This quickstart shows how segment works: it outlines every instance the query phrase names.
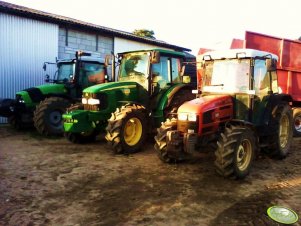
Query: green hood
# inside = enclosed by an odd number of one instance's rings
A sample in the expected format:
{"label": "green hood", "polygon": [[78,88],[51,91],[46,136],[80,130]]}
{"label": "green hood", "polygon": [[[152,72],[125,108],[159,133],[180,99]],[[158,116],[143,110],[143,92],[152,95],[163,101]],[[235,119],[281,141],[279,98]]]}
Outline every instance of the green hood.
{"label": "green hood", "polygon": [[110,83],[105,83],[92,86],[87,88],[83,90],[83,93],[96,93],[109,91],[123,89],[132,89],[137,87],[138,83],[134,82],[112,82]]}
{"label": "green hood", "polygon": [[27,107],[33,107],[42,100],[43,100],[44,95],[51,94],[62,94],[67,93],[67,91],[64,85],[65,84],[44,84],[46,85],[42,85],[34,87],[33,87],[17,92],[16,95],[18,95],[22,98],[24,102]]}
{"label": "green hood", "polygon": [[43,85],[37,86],[36,88],[40,89],[40,90],[43,94],[56,93],[67,93],[67,89],[66,89],[64,84],[45,84]]}

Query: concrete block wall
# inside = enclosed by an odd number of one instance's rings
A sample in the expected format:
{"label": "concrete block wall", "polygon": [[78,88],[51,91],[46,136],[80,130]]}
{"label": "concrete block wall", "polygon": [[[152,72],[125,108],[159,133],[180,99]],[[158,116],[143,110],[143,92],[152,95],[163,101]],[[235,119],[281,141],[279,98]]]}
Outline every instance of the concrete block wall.
{"label": "concrete block wall", "polygon": [[[113,50],[114,46],[114,38],[105,36],[95,33],[87,33],[82,31],[70,29],[66,32],[66,29],[60,26],[59,31],[59,47],[58,58],[61,59],[74,58],[76,50],[81,50],[86,51],[92,53],[92,56],[96,57],[100,57],[104,59],[106,55],[110,54]],[[69,36],[66,40],[66,33]]]}

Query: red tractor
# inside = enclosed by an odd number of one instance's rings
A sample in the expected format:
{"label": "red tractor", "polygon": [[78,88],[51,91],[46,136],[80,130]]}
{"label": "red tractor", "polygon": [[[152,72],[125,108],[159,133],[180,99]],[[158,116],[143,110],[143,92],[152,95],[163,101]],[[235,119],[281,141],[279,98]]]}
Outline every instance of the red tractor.
{"label": "red tractor", "polygon": [[291,145],[293,132],[292,127],[292,111],[290,106],[292,99],[290,95],[278,93],[278,85],[276,65],[279,58],[275,55],[267,52],[250,49],[234,49],[230,50],[208,52],[198,57],[197,63],[198,71],[201,75],[200,86],[202,90],[197,90],[197,98],[187,102],[180,106],[175,117],[162,123],[155,138],[155,148],[161,160],[165,162],[173,162],[182,160],[190,157],[203,146],[212,143],[217,144],[215,150],[215,162],[216,170],[221,176],[241,179],[248,175],[253,159],[259,151],[264,149],[274,157],[283,158],[287,155]]}

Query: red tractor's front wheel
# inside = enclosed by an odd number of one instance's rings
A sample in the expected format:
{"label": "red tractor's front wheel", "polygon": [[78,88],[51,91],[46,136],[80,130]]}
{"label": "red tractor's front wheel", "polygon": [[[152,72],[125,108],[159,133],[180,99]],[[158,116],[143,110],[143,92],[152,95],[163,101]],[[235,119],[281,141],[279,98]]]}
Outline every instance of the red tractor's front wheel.
{"label": "red tractor's front wheel", "polygon": [[157,134],[155,137],[155,143],[154,147],[156,151],[158,156],[163,162],[168,163],[175,162],[176,160],[174,157],[170,156],[168,152],[167,151],[167,132],[176,129],[177,121],[178,120],[172,119],[173,120],[168,119],[163,123],[162,123],[161,127],[157,129]]}
{"label": "red tractor's front wheel", "polygon": [[224,133],[222,133],[217,143],[218,148],[215,152],[216,159],[215,164],[217,173],[225,177],[231,177],[237,179],[241,179],[247,176],[249,173],[253,159],[255,154],[256,144],[255,137],[253,131],[247,127],[243,126],[232,126],[226,128]]}

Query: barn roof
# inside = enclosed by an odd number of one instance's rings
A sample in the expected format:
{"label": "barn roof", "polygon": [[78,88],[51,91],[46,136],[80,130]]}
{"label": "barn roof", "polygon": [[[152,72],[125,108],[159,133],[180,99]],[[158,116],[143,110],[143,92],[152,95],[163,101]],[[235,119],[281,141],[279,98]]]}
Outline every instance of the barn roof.
{"label": "barn roof", "polygon": [[148,38],[137,36],[131,33],[94,24],[75,19],[50,13],[13,4],[2,1],[0,1],[0,12],[11,14],[19,16],[47,22],[54,23],[58,24],[67,28],[89,29],[91,31],[97,32],[101,32],[103,35],[114,36],[130,40],[156,45],[162,47],[174,49],[178,51],[192,51],[186,48],[171,44],[160,40]]}

